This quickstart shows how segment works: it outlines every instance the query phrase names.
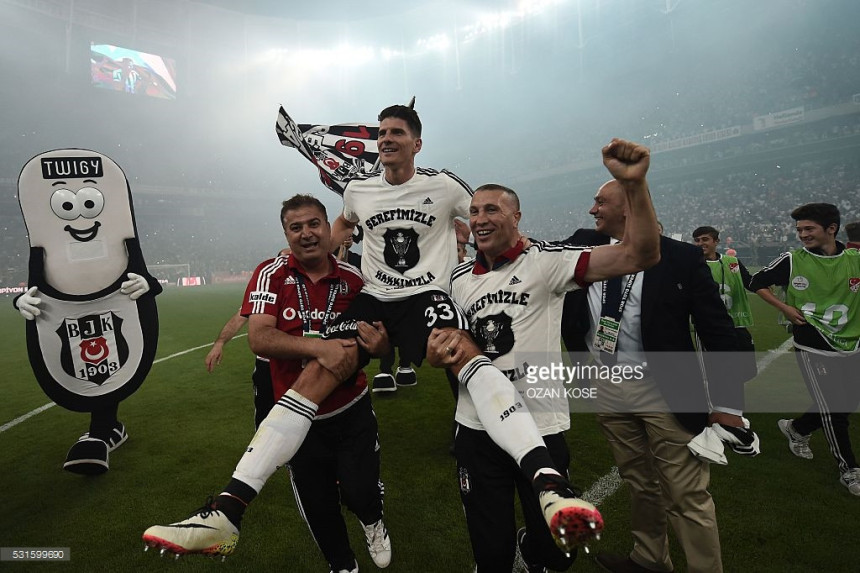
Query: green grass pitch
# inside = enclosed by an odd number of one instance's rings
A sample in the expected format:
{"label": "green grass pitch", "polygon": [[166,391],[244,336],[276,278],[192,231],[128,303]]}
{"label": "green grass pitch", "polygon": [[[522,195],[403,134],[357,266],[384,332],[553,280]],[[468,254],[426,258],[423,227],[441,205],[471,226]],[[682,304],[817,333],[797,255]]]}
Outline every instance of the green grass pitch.
{"label": "green grass pitch", "polygon": [[[326,566],[295,506],[286,470],[279,470],[247,512],[237,553],[223,564],[195,555],[175,561],[144,550],[140,535],[148,525],[182,520],[225,484],[253,432],[250,374],[254,363],[244,336],[227,345],[223,364],[211,375],[205,371],[204,358],[213,339],[240,302],[242,288],[237,286],[168,289],[158,300],[161,326],[157,361],[143,387],[120,405],[120,419],[126,424],[131,439],[111,456],[111,470],[101,477],[85,478],[61,470],[66,451],[87,428],[89,416],[53,406],[9,428],[9,423],[49,402],[33,378],[25,350],[23,322],[7,297],[0,307],[0,383],[4,399],[0,403],[2,470],[0,474],[0,547],[70,547],[71,561],[65,564],[0,562],[0,571],[60,570],[67,571],[326,571]],[[775,421],[805,408],[810,403],[790,351],[776,358],[759,377],[747,385],[748,416],[762,439],[762,455],[750,460],[728,452],[729,466],[713,466],[711,487],[716,503],[726,572],[855,571],[858,552],[855,532],[860,514],[860,501],[838,484],[836,466],[819,432],[812,439],[815,460],[800,460],[791,455]],[[386,517],[393,544],[392,572],[468,572],[473,564],[457,488],[454,460],[449,454],[454,404],[445,376],[425,365],[419,371],[419,385],[373,399],[380,425]],[[568,437],[573,459],[571,469],[575,483],[587,488],[612,468],[613,460],[591,414],[574,414]],[[629,551],[629,499],[624,486],[600,503],[607,527],[595,550]],[[788,336],[771,309],[751,296],[757,324],[753,332],[759,351],[778,348]],[[362,533],[354,516],[346,515],[361,571],[375,571],[363,545]],[[582,553],[572,570],[597,571],[598,567]],[[678,572],[687,569],[673,539],[673,558]],[[376,361],[367,369],[370,376],[376,373]],[[784,404],[785,411],[774,411],[773,404]],[[855,425],[851,436],[859,442]]]}

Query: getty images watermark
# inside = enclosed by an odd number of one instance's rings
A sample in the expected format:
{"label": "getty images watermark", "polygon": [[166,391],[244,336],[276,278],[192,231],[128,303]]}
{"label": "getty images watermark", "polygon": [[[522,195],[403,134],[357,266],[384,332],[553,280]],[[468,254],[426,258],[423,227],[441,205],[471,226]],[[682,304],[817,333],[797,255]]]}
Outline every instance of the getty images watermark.
{"label": "getty images watermark", "polygon": [[563,361],[540,362],[534,361],[530,362],[527,360],[522,363],[521,372],[524,372],[527,385],[524,391],[525,396],[531,399],[564,398],[577,400],[597,398],[600,384],[604,383],[619,384],[643,380],[647,375],[647,363],[631,365],[627,364],[605,365],[594,363],[583,363],[577,360],[568,364]]}
{"label": "getty images watermark", "polygon": [[647,364],[635,365],[612,365],[582,364],[578,362],[570,366],[560,362],[541,366],[528,365],[526,369],[526,380],[528,384],[536,384],[540,382],[560,382],[566,385],[585,380],[592,381],[606,381],[616,384],[632,380],[640,380],[646,377]]}
{"label": "getty images watermark", "polygon": [[641,384],[652,385],[647,363],[625,361],[620,364],[601,364],[594,361],[588,353],[535,352],[519,352],[510,356],[516,366],[509,370],[504,368],[501,360],[496,363],[507,377],[514,382],[521,396],[527,401],[533,414],[537,412],[593,412],[616,408],[606,405],[606,399],[632,390]]}
{"label": "getty images watermark", "polygon": [[[795,361],[790,340],[777,348],[761,352],[693,352],[648,352],[647,361],[635,362],[624,355],[620,364],[600,365],[586,352],[563,353],[555,352],[520,352],[505,357],[513,360],[496,362],[535,411],[606,412],[658,411],[686,413],[707,411],[709,402],[750,413],[777,413],[807,411],[813,403]],[[518,365],[510,370],[503,369],[510,364]],[[782,366],[771,371],[774,363]]]}

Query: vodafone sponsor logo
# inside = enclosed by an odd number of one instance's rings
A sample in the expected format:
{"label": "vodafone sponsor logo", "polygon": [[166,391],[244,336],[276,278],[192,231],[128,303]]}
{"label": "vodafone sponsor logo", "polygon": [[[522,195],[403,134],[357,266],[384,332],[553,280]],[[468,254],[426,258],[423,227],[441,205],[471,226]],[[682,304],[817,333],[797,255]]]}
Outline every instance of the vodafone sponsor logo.
{"label": "vodafone sponsor logo", "polygon": [[263,291],[253,291],[249,294],[248,301],[251,303],[256,303],[258,302],[266,304],[272,304],[276,302],[277,298],[274,294],[269,292]]}
{"label": "vodafone sponsor logo", "polygon": [[[292,307],[288,307],[283,310],[282,315],[285,320],[294,320],[301,317],[298,310]],[[310,315],[310,320],[322,320],[325,316],[325,311],[316,308],[311,310]],[[329,318],[331,321],[340,315],[340,312],[332,312]]]}

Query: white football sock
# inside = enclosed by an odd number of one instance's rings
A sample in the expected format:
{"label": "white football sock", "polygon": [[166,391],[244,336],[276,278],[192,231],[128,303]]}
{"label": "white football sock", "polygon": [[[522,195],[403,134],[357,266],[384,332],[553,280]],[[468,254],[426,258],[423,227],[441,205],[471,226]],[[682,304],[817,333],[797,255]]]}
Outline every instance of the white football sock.
{"label": "white football sock", "polygon": [[458,378],[470,394],[480,421],[493,441],[513,458],[519,466],[524,455],[536,448],[545,446],[527,406],[512,383],[485,356],[475,356],[461,369]]}
{"label": "white football sock", "polygon": [[532,478],[532,482],[541,474],[548,475],[554,475],[558,476],[563,477],[560,472],[553,468],[549,467],[542,467],[536,472]]}
{"label": "white football sock", "polygon": [[281,466],[287,463],[295,454],[305,439],[317,410],[318,406],[290,388],[283,396],[263,421],[250,443],[246,451],[237,465],[232,477],[245,483],[259,493],[269,477]]}

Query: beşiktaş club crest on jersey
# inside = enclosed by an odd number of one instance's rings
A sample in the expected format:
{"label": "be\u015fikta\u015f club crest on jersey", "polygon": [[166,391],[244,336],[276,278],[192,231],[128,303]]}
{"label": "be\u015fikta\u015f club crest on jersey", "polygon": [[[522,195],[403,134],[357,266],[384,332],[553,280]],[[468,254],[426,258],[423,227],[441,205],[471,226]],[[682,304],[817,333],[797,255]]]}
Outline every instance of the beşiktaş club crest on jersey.
{"label": "be\u015fikta\u015f club crest on jersey", "polygon": [[57,331],[62,343],[60,360],[63,370],[69,375],[77,379],[93,383],[100,386],[127,362],[129,354],[128,344],[122,333],[122,319],[112,312],[107,312],[76,318],[66,318]]}
{"label": "be\u015fikta\u015f club crest on jersey", "polygon": [[468,494],[472,491],[470,475],[466,468],[462,466],[458,468],[458,477],[460,489],[461,493]]}
{"label": "be\u015fikta\u015f club crest on jersey", "polygon": [[513,319],[503,312],[502,313],[481,317],[476,320],[472,328],[476,341],[486,356],[492,360],[508,353],[513,349],[515,338],[511,325]]}
{"label": "be\u015fikta\u015f club crest on jersey", "polygon": [[402,273],[416,266],[420,258],[420,253],[418,247],[418,234],[414,229],[404,228],[393,228],[385,231],[384,236],[385,245],[384,252],[384,259],[387,265],[398,272]]}

